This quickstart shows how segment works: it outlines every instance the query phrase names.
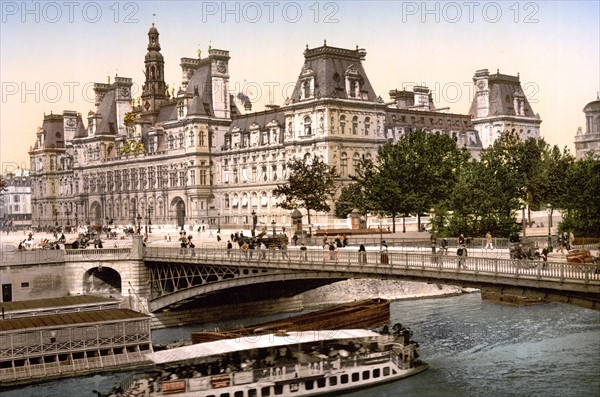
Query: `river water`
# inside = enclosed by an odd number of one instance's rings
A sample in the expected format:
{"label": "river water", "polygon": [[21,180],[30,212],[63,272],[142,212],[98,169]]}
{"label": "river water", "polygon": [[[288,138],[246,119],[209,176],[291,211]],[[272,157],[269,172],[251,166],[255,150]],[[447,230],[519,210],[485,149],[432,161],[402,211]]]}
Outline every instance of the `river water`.
{"label": "river water", "polygon": [[[419,341],[421,358],[430,363],[430,368],[423,373],[407,379],[377,387],[346,394],[350,397],[447,396],[546,396],[600,396],[600,313],[568,305],[548,304],[525,307],[513,307],[483,302],[478,293],[453,297],[402,301],[394,301],[391,306],[391,324],[399,322],[413,330],[415,340]],[[0,392],[1,397],[79,397],[94,396],[91,389],[107,393],[114,383],[124,379],[126,373],[66,379]],[[204,325],[155,331],[154,338],[157,344],[188,337],[191,329],[203,329]]]}

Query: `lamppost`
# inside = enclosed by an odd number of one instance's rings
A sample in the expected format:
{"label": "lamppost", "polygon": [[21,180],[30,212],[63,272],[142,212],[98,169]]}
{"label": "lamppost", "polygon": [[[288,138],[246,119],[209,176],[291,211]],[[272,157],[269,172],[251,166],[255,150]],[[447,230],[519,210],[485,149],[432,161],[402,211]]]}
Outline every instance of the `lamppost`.
{"label": "lamppost", "polygon": [[153,209],[152,205],[148,205],[147,208],[147,232],[150,233],[151,233],[151,214]]}
{"label": "lamppost", "polygon": [[552,212],[552,208],[551,204],[547,204],[548,224],[548,251],[551,252],[553,251],[552,243],[551,230]]}
{"label": "lamppost", "polygon": [[253,209],[251,213],[252,217],[252,237],[255,237],[255,231],[257,223],[257,216],[254,210]]}
{"label": "lamppost", "polygon": [[71,211],[67,209],[65,212],[67,219],[67,226],[70,226],[70,219],[69,217],[71,213]]}
{"label": "lamppost", "polygon": [[379,219],[379,223],[380,241],[380,250],[381,250],[383,242],[382,233],[382,217],[381,215],[377,218]]}
{"label": "lamppost", "polygon": [[217,234],[220,234],[221,230],[220,229],[220,212],[217,213],[218,219],[218,225]]}
{"label": "lamppost", "polygon": [[141,216],[138,212],[137,216],[138,234],[140,234],[141,222],[142,217]]}
{"label": "lamppost", "polygon": [[274,238],[275,236],[275,227],[276,223],[274,219],[273,219],[271,223],[272,224],[273,236]]}
{"label": "lamppost", "polygon": [[75,212],[75,227],[78,227],[78,214],[79,213]]}
{"label": "lamppost", "polygon": [[59,213],[57,209],[54,209],[53,212],[53,214],[55,218],[55,226],[58,226],[58,222],[57,217],[58,219],[58,213]]}

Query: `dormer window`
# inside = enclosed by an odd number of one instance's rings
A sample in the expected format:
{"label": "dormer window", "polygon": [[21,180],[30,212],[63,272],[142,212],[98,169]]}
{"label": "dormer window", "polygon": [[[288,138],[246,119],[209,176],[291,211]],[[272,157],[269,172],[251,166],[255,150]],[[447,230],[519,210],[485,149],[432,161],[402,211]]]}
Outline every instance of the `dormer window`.
{"label": "dormer window", "polygon": [[311,125],[312,122],[310,117],[309,116],[305,116],[304,121],[304,134],[307,135],[307,136],[312,134]]}
{"label": "dormer window", "polygon": [[305,67],[302,71],[300,77],[300,99],[302,100],[307,99],[314,98],[315,88],[315,75],[313,70]]}
{"label": "dormer window", "polygon": [[352,64],[346,69],[345,76],[345,84],[347,96],[349,98],[360,98],[360,94],[361,84],[362,79],[359,73],[357,68]]}

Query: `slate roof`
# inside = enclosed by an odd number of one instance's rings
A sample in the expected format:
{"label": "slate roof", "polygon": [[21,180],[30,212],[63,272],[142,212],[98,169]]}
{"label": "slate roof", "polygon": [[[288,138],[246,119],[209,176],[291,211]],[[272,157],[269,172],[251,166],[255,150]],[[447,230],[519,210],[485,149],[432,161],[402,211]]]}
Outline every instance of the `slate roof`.
{"label": "slate roof", "polygon": [[[514,106],[514,99],[515,95],[521,95],[524,99],[524,104],[523,108],[525,117],[537,117],[533,111],[523,91],[518,77],[496,73],[489,76],[488,84],[489,94],[489,112],[487,117],[504,115],[509,116],[517,116]],[[469,113],[473,118],[477,118],[477,98],[475,97],[471,105]]]}
{"label": "slate roof", "polygon": [[106,92],[96,111],[96,113],[101,115],[101,118],[96,129],[95,135],[116,135],[118,132],[117,115],[116,108],[115,95],[116,93],[114,88]]}
{"label": "slate roof", "polygon": [[274,120],[280,125],[283,126],[285,122],[285,117],[284,110],[280,108],[277,109],[257,112],[239,116],[233,119],[228,131],[230,132],[237,127],[242,131],[249,131],[251,125],[255,123],[259,125],[260,129],[264,130],[266,125],[270,123]]}
{"label": "slate roof", "polygon": [[[44,138],[43,149],[65,148],[64,133],[64,123],[62,115],[45,115],[43,123],[41,128],[44,132]],[[34,149],[40,149],[37,142]]]}
{"label": "slate roof", "polygon": [[[355,98],[348,98],[345,87],[345,74],[349,67],[353,64],[362,79],[361,92],[367,94],[368,101],[376,101],[377,97],[373,89],[361,62],[366,54],[363,50],[358,49],[354,50],[345,49],[324,45],[324,46],[312,49],[308,49],[304,52],[305,60],[302,71],[309,69],[313,71],[315,75],[315,97],[322,98],[357,99]],[[300,101],[302,84],[300,80],[301,72],[291,98],[293,102]]]}
{"label": "slate roof", "polygon": [[[193,95],[193,106],[190,107],[194,115],[201,115],[214,116],[214,110],[212,104],[212,81],[211,66],[210,62],[201,62],[200,65],[195,71],[187,85],[186,90],[186,94]],[[207,104],[206,108],[208,112],[206,112],[204,104]],[[196,89],[198,95],[195,95]]]}

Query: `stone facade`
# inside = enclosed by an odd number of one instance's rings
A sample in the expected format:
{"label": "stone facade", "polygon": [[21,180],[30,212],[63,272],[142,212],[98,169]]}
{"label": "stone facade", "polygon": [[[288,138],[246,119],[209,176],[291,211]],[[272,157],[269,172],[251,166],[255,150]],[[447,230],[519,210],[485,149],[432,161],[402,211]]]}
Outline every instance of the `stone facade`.
{"label": "stone facade", "polygon": [[18,169],[12,172],[8,172],[1,178],[4,182],[4,190],[0,192],[0,225],[2,225],[2,230],[30,229],[32,222],[31,193],[31,182],[30,175],[28,170]]}
{"label": "stone facade", "polygon": [[[132,79],[116,76],[113,83],[95,83],[96,110],[89,112],[86,127],[81,115],[70,110],[58,115],[46,115],[30,153],[31,161],[34,226],[74,223],[93,225],[154,225],[196,228],[203,225],[215,228],[246,229],[252,226],[252,212],[257,215],[258,227],[269,227],[274,220],[278,227],[291,225],[290,212],[277,207],[272,191],[287,178],[286,163],[295,158],[311,159],[318,155],[341,173],[340,186],[348,183],[360,158],[376,158],[378,147],[389,141],[395,141],[407,131],[419,129],[451,136],[477,158],[482,143],[470,115],[454,114],[436,110],[428,87],[414,87],[413,91],[390,90],[391,101],[386,102],[375,93],[362,63],[367,55],[363,49],[343,49],[325,45],[304,51],[304,59],[292,96],[281,106],[270,105],[265,111],[250,112],[251,104],[241,95],[236,96],[248,112],[242,115],[229,91],[229,52],[210,48],[206,58],[181,58],[182,80],[178,91],[164,83],[164,60],[160,50],[158,30],[152,25],[148,33],[148,51],[145,57],[145,78],[141,98],[131,98]],[[314,214],[313,223],[324,226],[332,223],[333,214]],[[540,124],[539,119],[524,113],[508,118]]]}

